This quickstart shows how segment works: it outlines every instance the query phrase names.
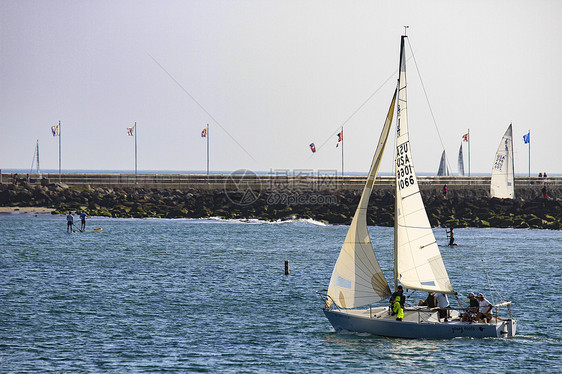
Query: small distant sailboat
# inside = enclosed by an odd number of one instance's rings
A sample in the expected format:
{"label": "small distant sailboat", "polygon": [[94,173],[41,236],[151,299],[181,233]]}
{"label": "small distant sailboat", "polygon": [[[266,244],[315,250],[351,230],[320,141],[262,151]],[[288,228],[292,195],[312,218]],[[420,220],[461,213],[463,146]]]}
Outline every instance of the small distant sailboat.
{"label": "small distant sailboat", "polygon": [[512,129],[512,124],[510,124],[502,138],[496,153],[492,170],[490,192],[491,197],[506,199],[515,199],[514,182],[514,165],[513,152]]}
{"label": "small distant sailboat", "polygon": [[[414,168],[408,128],[406,82],[406,65],[404,45],[406,38],[405,34],[401,39],[399,81],[393,96],[360,200],[332,273],[328,290],[319,292],[324,301],[324,313],[336,331],[345,330],[399,338],[433,338],[444,339],[458,337],[470,337],[477,338],[514,336],[516,332],[516,321],[511,318],[510,301],[494,305],[496,315],[487,323],[471,323],[461,321],[459,310],[450,310],[450,321],[439,319],[437,310],[419,306],[405,307],[402,321],[392,315],[389,306],[376,306],[372,304],[390,297],[391,291],[373,249],[366,223],[366,213],[370,197],[390,131],[394,110],[396,105],[395,202],[394,250],[394,289],[397,290],[399,283],[406,289],[449,294],[456,294],[451,283],[426,213]],[[504,319],[498,316],[500,307],[507,307],[509,317]]]}
{"label": "small distant sailboat", "polygon": [[463,153],[462,142],[461,142],[459,150],[458,159],[458,166],[459,176],[463,176],[465,175],[464,168],[464,160]]}
{"label": "small distant sailboat", "polygon": [[34,167],[35,165],[36,167],[36,171],[40,179],[41,177],[40,165],[39,160],[39,141],[37,140],[31,167],[30,174],[33,173]]}
{"label": "small distant sailboat", "polygon": [[446,153],[444,149],[441,156],[441,157],[438,171],[437,176],[449,176],[450,174],[446,159]]}

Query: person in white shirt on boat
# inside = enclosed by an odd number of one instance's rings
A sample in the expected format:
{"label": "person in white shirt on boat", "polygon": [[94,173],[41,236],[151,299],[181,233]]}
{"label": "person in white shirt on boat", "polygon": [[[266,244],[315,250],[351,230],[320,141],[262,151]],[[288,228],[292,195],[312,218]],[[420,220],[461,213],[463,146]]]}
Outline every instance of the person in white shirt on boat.
{"label": "person in white shirt on boat", "polygon": [[438,314],[439,312],[439,319],[444,318],[444,322],[448,322],[448,312],[447,308],[449,307],[449,303],[447,295],[443,293],[441,293],[437,295],[437,306],[439,309]]}
{"label": "person in white shirt on boat", "polygon": [[477,296],[479,304],[479,308],[477,316],[477,319],[480,320],[480,319],[485,323],[487,323],[493,317],[490,313],[493,307],[493,305],[486,299],[482,293],[479,293]]}

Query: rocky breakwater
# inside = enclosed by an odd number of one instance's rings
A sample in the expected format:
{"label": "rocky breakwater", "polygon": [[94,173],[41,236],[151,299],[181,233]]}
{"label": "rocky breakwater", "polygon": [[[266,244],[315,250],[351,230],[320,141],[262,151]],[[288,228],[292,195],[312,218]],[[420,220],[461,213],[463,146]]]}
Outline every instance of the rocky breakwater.
{"label": "rocky breakwater", "polygon": [[[0,207],[46,207],[55,209],[54,213],[64,214],[69,211],[76,212],[85,211],[91,216],[123,217],[190,218],[201,218],[214,217],[242,219],[279,220],[302,218],[310,218],[332,224],[348,224],[353,216],[360,197],[360,190],[328,189],[316,191],[298,190],[268,190],[236,189],[176,190],[168,189],[71,187],[53,184],[46,186],[23,184],[0,184]],[[442,195],[440,186],[422,185],[422,194],[431,224],[435,227],[498,227],[562,229],[562,202],[560,191],[549,191],[553,197],[543,198],[538,187],[521,188],[517,190],[518,200],[489,199],[486,187],[462,188],[450,187],[446,198]],[[392,226],[394,222],[394,188],[381,186],[373,191],[367,217],[369,225]]]}

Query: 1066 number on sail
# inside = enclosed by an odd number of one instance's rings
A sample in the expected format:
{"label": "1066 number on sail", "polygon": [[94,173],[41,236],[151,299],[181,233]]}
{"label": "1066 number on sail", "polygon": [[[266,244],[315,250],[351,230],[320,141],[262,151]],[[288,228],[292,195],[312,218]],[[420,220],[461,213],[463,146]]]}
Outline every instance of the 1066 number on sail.
{"label": "1066 number on sail", "polygon": [[410,161],[411,158],[409,152],[409,142],[407,142],[397,146],[396,163],[396,168],[397,184],[399,189],[401,190],[415,184],[415,179],[413,173],[413,168]]}

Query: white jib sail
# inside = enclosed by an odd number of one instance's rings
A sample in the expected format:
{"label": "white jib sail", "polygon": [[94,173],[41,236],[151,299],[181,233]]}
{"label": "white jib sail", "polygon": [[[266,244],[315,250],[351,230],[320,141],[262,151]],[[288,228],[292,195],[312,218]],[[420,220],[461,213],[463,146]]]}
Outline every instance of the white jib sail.
{"label": "white jib sail", "polygon": [[358,206],[349,228],[338,258],[333,270],[328,290],[328,307],[333,300],[339,307],[350,308],[367,305],[386,298],[391,295],[388,283],[383,274],[373,249],[367,227],[366,214],[369,200],[381,161],[390,130],[396,99],[396,91],[395,91],[391,104],[373,159],[364,189]]}
{"label": "white jib sail", "polygon": [[419,189],[418,182],[414,169],[408,131],[406,83],[406,71],[404,51],[404,45],[406,36],[402,36],[401,47],[399,89],[397,110],[396,139],[396,196],[395,219],[395,283],[400,282],[405,288],[446,293],[454,292],[429,222]]}
{"label": "white jib sail", "polygon": [[513,199],[515,197],[514,186],[514,173],[513,154],[512,131],[512,125],[510,124],[502,138],[496,153],[492,170],[490,193],[491,197],[502,198],[509,198]]}

